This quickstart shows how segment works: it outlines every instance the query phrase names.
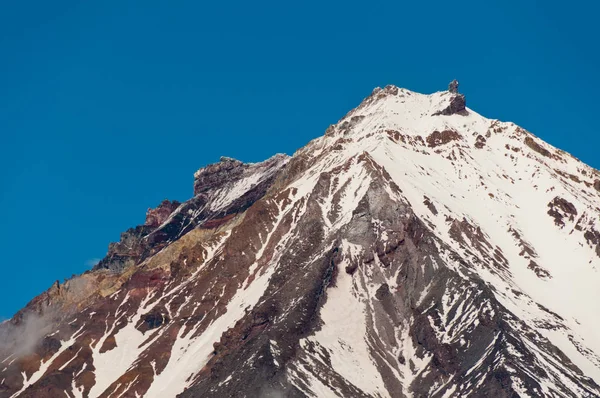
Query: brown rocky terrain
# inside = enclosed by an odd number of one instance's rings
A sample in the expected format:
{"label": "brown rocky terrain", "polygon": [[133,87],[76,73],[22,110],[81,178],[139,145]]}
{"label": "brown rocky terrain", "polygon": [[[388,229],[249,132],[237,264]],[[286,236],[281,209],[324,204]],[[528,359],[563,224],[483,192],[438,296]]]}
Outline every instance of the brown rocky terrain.
{"label": "brown rocky terrain", "polygon": [[600,303],[596,287],[600,279],[600,195],[596,186],[599,173],[512,124],[487,119],[466,108],[466,100],[453,82],[447,92],[423,95],[393,86],[375,90],[359,106],[292,156],[278,155],[262,163],[247,164],[229,157],[199,170],[194,177],[194,197],[182,203],[167,200],[147,212],[145,224],[126,230],[94,269],[53,286],[0,327],[0,397],[487,397],[600,397],[600,338],[594,332]]}

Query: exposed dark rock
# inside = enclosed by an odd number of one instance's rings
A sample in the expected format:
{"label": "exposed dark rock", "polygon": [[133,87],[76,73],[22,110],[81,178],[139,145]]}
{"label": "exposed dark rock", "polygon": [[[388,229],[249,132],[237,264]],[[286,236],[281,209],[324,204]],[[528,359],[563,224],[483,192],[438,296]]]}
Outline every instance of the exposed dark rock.
{"label": "exposed dark rock", "polygon": [[221,157],[219,162],[206,166],[194,174],[194,196],[212,189],[217,188],[227,182],[232,181],[239,178],[250,165],[244,163],[235,159],[227,157]]}
{"label": "exposed dark rock", "polygon": [[536,274],[539,278],[544,279],[551,277],[549,272],[540,266],[534,261],[530,259],[530,263],[528,264],[528,268],[536,273]]}
{"label": "exposed dark rock", "polygon": [[536,257],[537,257],[537,253],[536,252],[528,242],[525,242],[519,233],[511,227],[510,226],[509,230],[516,240],[518,244],[518,245],[521,249],[519,256],[523,256],[527,258]]}
{"label": "exposed dark rock", "polygon": [[[220,162],[205,167],[195,173],[194,190],[195,196],[182,204],[176,201],[163,201],[157,208],[148,210],[145,224],[122,232],[120,242],[110,243],[107,255],[93,269],[106,269],[117,272],[140,263],[194,228],[207,224],[212,227],[218,226],[220,220],[227,220],[228,216],[244,211],[258,200],[264,196],[288,161],[287,155],[277,155],[261,163],[246,164],[232,158],[222,157]],[[249,187],[247,191],[239,193],[219,208],[213,210],[210,205],[220,192],[225,195],[240,179],[249,177],[257,173],[261,176],[255,184]]]}
{"label": "exposed dark rock", "polygon": [[451,219],[451,225],[449,231],[449,236],[462,246],[466,248],[470,247],[474,249],[485,259],[487,264],[494,267],[496,271],[501,272],[508,268],[508,261],[503,255],[501,251],[490,243],[481,229],[481,227],[472,225],[465,217],[460,221]]}
{"label": "exposed dark rock", "polygon": [[481,135],[478,135],[476,139],[476,141],[474,145],[476,148],[480,149],[484,147],[486,143],[486,138]]}
{"label": "exposed dark rock", "polygon": [[[334,396],[365,398],[375,396],[406,397],[480,397],[557,396],[573,398],[600,396],[600,387],[549,339],[543,330],[559,330],[593,366],[594,354],[570,329],[575,323],[542,306],[511,274],[524,263],[542,279],[553,277],[542,266],[548,252],[536,241],[519,220],[507,216],[508,231],[501,248],[492,241],[502,230],[488,228],[478,213],[436,194],[435,203],[423,195],[425,207],[448,223],[430,224],[429,213],[418,215],[412,210],[423,194],[400,190],[402,174],[394,173],[395,182],[373,153],[364,152],[342,158],[356,136],[339,137],[338,133],[370,121],[352,113],[328,132],[326,144],[315,151],[301,150],[287,166],[284,157],[254,165],[227,158],[196,173],[195,196],[182,204],[166,201],[148,213],[145,224],[125,232],[121,242],[114,244],[102,267],[122,272],[90,272],[61,284],[56,283],[9,322],[0,323],[0,341],[7,329],[24,330],[32,319],[37,342],[30,352],[9,361],[0,343],[0,397],[57,397],[66,395],[114,397],[154,396],[205,397],[279,397]],[[571,235],[600,252],[600,233],[594,230],[595,215],[589,206],[578,210],[573,204],[557,196],[549,205],[549,214],[564,223],[582,213]],[[420,152],[445,152],[444,148],[428,151],[421,136],[376,126],[387,149],[412,145]],[[97,381],[114,373],[111,364],[97,360],[96,351],[115,357],[137,355],[98,393],[89,392]],[[458,131],[446,130],[429,135],[427,144],[434,147],[462,139]],[[478,186],[481,201],[487,201],[486,173],[478,169],[471,182]],[[376,97],[397,95],[402,102],[411,93],[391,86],[373,92]],[[176,389],[148,394],[157,374],[177,378],[154,387]],[[514,209],[500,186],[493,205]],[[469,149],[466,139],[446,152],[461,152],[468,164]],[[516,304],[541,316],[520,318],[513,309]],[[50,365],[40,379],[31,379],[43,361]],[[512,268],[502,250],[520,254]],[[508,170],[486,170],[508,179]],[[139,332],[122,339],[133,325]],[[311,167],[308,184],[300,180]],[[457,202],[461,192],[448,192]],[[479,135],[474,146],[487,142]],[[442,93],[447,100],[457,93]],[[22,392],[25,379],[31,384]],[[43,329],[34,322],[42,318]]]}
{"label": "exposed dark rock", "polygon": [[456,94],[458,93],[459,83],[456,79],[452,81],[451,81],[448,86],[448,91],[451,93]]}
{"label": "exposed dark rock", "polygon": [[600,243],[600,233],[594,229],[592,227],[592,229],[585,232],[584,236],[587,242],[592,245],[596,245]]}
{"label": "exposed dark rock", "polygon": [[391,294],[388,285],[384,283],[378,288],[375,295],[378,300],[382,300],[389,296]]}
{"label": "exposed dark rock", "polygon": [[393,95],[397,95],[399,91],[399,89],[397,86],[391,85],[387,85],[384,89],[383,91],[388,94]]}
{"label": "exposed dark rock", "polygon": [[177,209],[181,203],[177,201],[171,201],[166,199],[156,208],[147,210],[146,217],[145,225],[152,227],[157,227],[167,220],[170,215]]}
{"label": "exposed dark rock", "polygon": [[46,336],[42,341],[42,346],[41,348],[43,357],[46,357],[55,353],[61,348],[61,343],[59,339],[50,336]]}
{"label": "exposed dark rock", "polygon": [[348,120],[346,120],[341,123],[340,123],[338,127],[339,131],[345,132],[357,125],[359,122],[365,118],[365,116],[361,115],[356,115],[358,116],[353,116]]}
{"label": "exposed dark rock", "polygon": [[345,268],[345,272],[351,275],[356,271],[358,267],[358,263],[356,262],[352,262],[352,263],[346,266]]}
{"label": "exposed dark rock", "polygon": [[460,134],[453,130],[445,130],[441,132],[435,131],[426,138],[426,141],[429,147],[435,147],[446,144],[452,141],[456,141],[462,138]]}
{"label": "exposed dark rock", "polygon": [[432,213],[432,214],[437,215],[438,213],[437,209],[436,208],[429,198],[426,196],[424,196],[424,202],[423,202]]}
{"label": "exposed dark rock", "polygon": [[595,252],[598,257],[600,257],[600,232],[599,232],[592,227],[592,228],[588,230],[584,233],[584,237],[589,245],[593,247],[595,246]]}
{"label": "exposed dark rock", "polygon": [[170,318],[167,315],[157,311],[154,311],[144,315],[143,320],[145,324],[145,330],[148,330],[160,327],[161,326],[170,322]]}
{"label": "exposed dark rock", "polygon": [[94,266],[94,269],[109,269],[113,271],[119,271],[130,266],[137,264],[143,257],[148,248],[147,243],[143,240],[152,230],[152,226],[143,225],[129,229],[121,234],[121,238],[119,242],[113,242],[109,244],[108,252],[106,256]]}
{"label": "exposed dark rock", "polygon": [[526,145],[533,150],[538,153],[542,155],[542,156],[549,157],[551,156],[551,153],[540,145],[532,138],[530,136],[526,136],[524,140],[525,145]]}
{"label": "exposed dark rock", "polygon": [[448,116],[456,114],[463,115],[467,115],[466,104],[466,97],[462,94],[453,94],[453,95],[448,106],[442,110],[434,113],[433,116],[442,115]]}
{"label": "exposed dark rock", "polygon": [[574,219],[577,214],[577,210],[573,204],[564,199],[559,197],[555,197],[548,205],[549,209],[547,213],[553,217],[556,225],[562,227],[565,225],[564,219],[566,218],[570,221],[574,221]]}

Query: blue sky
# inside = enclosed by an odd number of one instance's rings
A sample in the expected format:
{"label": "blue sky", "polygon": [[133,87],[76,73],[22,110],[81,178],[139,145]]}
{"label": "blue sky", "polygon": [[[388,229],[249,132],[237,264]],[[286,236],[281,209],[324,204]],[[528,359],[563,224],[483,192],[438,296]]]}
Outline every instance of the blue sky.
{"label": "blue sky", "polygon": [[94,259],[104,256],[109,242],[117,240],[121,231],[143,222],[146,209],[166,198],[184,200],[191,196],[194,170],[225,155],[248,161],[260,161],[278,152],[292,153],[337,120],[377,86],[393,84],[420,92],[444,90],[451,79],[459,79],[469,107],[488,117],[513,121],[593,166],[600,169],[598,115],[600,107],[600,61],[595,17],[600,10],[594,2],[545,2],[542,9],[523,1],[333,2],[133,2],[57,2],[25,1],[3,3],[0,19],[0,206],[3,212],[0,246],[3,287],[0,291],[0,318],[7,318],[54,282],[87,270]]}

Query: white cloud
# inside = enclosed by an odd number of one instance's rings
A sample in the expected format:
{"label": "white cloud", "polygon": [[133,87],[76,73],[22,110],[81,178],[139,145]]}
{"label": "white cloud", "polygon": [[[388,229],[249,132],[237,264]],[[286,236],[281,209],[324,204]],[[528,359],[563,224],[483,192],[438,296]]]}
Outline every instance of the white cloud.
{"label": "white cloud", "polygon": [[99,258],[93,258],[86,260],[85,263],[86,266],[91,267],[95,266],[101,259]]}

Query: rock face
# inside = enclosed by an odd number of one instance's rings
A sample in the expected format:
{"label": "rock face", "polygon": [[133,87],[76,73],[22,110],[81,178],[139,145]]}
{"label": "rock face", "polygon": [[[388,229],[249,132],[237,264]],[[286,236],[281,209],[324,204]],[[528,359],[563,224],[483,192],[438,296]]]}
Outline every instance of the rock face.
{"label": "rock face", "polygon": [[529,148],[545,157],[550,157],[551,155],[550,151],[549,151],[536,142],[532,137],[528,136],[524,139],[525,146],[526,144]]}
{"label": "rock face", "polygon": [[265,195],[279,173],[288,160],[287,155],[277,155],[261,163],[249,164],[230,158],[222,157],[220,162],[206,166],[194,174],[194,197],[182,204],[177,201],[164,200],[157,208],[147,210],[145,224],[128,230],[121,234],[120,241],[109,245],[108,254],[93,269],[107,269],[117,272],[140,263],[196,227],[208,224],[217,225],[229,216],[243,211]]}
{"label": "rock face", "polygon": [[450,130],[445,130],[441,132],[435,131],[426,138],[426,141],[429,147],[435,147],[446,144],[452,141],[460,140],[462,138],[456,131]]}
{"label": "rock face", "polygon": [[54,285],[31,302],[11,320],[0,325],[0,397],[474,397],[600,397],[600,340],[596,326],[600,309],[600,220],[600,198],[595,187],[598,172],[538,140],[533,141],[552,156],[529,150],[531,134],[513,124],[487,119],[455,103],[461,94],[445,92],[425,95],[390,86],[377,90],[335,125],[289,158],[282,155],[251,165],[227,157],[196,172],[193,198],[183,203],[167,201],[148,211],[145,224],[126,231],[95,270]]}
{"label": "rock face", "polygon": [[548,205],[549,209],[548,214],[553,217],[556,225],[561,227],[565,225],[565,218],[569,221],[573,222],[575,220],[575,216],[577,216],[577,210],[573,204],[568,201],[564,199],[559,197],[555,197]]}
{"label": "rock face", "polygon": [[459,83],[456,79],[452,81],[451,81],[448,86],[448,91],[451,93],[456,94],[458,93]]}
{"label": "rock face", "polygon": [[144,225],[155,228],[158,227],[165,222],[172,213],[179,207],[181,203],[177,201],[164,200],[157,208],[153,209],[148,209],[146,216],[146,220]]}
{"label": "rock face", "polygon": [[466,97],[462,94],[456,94],[452,96],[452,97],[448,106],[441,110],[434,113],[433,116],[437,116],[442,115],[448,116],[456,114],[462,115],[466,115],[467,111],[466,110]]}
{"label": "rock face", "polygon": [[199,170],[194,176],[194,196],[219,186],[225,180],[231,180],[238,179],[243,173],[244,169],[249,167],[242,162],[232,158],[225,157],[221,157],[220,162],[206,166],[206,167]]}

